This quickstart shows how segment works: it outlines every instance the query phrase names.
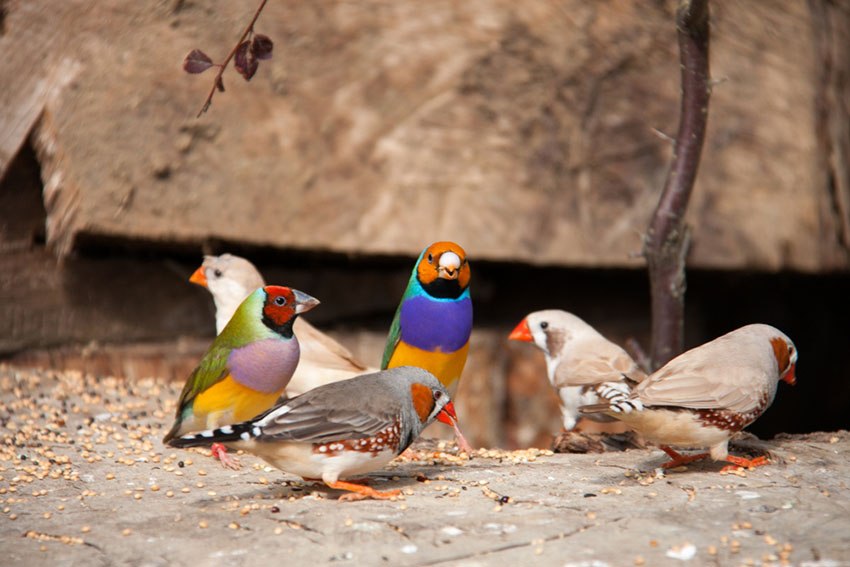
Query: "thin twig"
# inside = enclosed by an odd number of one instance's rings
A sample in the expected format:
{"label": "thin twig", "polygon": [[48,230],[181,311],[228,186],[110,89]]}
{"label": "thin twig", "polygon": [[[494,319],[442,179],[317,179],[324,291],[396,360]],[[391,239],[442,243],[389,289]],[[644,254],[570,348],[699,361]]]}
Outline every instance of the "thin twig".
{"label": "thin twig", "polygon": [[688,227],[684,224],[684,215],[697,173],[706,127],[711,84],[709,72],[709,19],[708,0],[680,0],[676,13],[681,69],[682,93],[679,128],[676,138],[673,162],[667,176],[662,194],[644,239],[644,250],[649,270],[652,305],[652,343],[651,352],[652,368],[657,369],[682,351],[684,342],[684,326],[685,262],[689,241]]}
{"label": "thin twig", "polygon": [[236,52],[250,32],[251,33],[256,22],[267,1],[268,0],[261,0],[261,1],[251,21],[223,63],[221,64],[218,72],[214,79],[212,87],[204,104],[196,117],[197,119],[208,110],[215,92],[223,83],[222,78],[223,73],[229,63],[234,56]]}

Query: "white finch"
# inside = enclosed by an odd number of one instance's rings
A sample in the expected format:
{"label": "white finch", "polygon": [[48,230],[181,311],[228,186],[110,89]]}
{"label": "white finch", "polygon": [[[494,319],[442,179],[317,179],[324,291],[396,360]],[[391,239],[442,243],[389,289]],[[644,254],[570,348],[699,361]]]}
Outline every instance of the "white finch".
{"label": "white finch", "polygon": [[[564,430],[574,429],[579,418],[579,407],[600,402],[608,396],[627,394],[634,385],[644,379],[646,375],[623,349],[607,339],[579,317],[561,310],[544,310],[531,313],[520,322],[510,335],[510,339],[532,342],[544,353],[550,382],[560,396]],[[611,421],[605,414],[590,414],[589,418],[600,421]],[[600,397],[603,392],[607,396]]]}

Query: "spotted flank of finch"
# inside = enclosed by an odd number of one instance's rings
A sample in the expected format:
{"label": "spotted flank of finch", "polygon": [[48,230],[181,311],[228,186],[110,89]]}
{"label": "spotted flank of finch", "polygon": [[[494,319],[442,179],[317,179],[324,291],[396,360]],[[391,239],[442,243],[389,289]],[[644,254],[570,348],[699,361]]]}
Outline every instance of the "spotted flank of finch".
{"label": "spotted flank of finch", "polygon": [[321,480],[330,488],[351,491],[339,500],[355,500],[365,498],[385,499],[399,496],[400,490],[380,492],[366,485],[341,479],[361,476],[383,467],[410,445],[427,425],[437,420],[454,426],[456,417],[449,391],[427,371],[413,367],[400,367],[321,386],[297,397],[286,400],[264,414],[248,421],[170,439],[170,445],[176,447],[201,446],[216,442],[255,454],[277,468],[309,480]]}
{"label": "spotted flank of finch", "polygon": [[[164,438],[164,443],[186,434],[247,420],[271,408],[287,387],[299,361],[299,343],[293,331],[293,323],[299,314],[307,311],[320,303],[316,299],[302,292],[281,286],[266,286],[255,291],[240,305],[227,325],[216,338],[186,382],[178,403],[174,425]],[[225,466],[237,467],[237,463],[217,447],[213,450]]]}
{"label": "spotted flank of finch", "polygon": [[[296,396],[320,385],[353,377],[373,370],[355,358],[349,350],[326,334],[317,329],[301,316],[295,322],[293,328],[299,340],[301,351],[300,362],[286,390],[287,395]],[[203,264],[193,274],[190,281],[207,288],[215,301],[217,332],[221,332],[236,309],[246,297],[259,287],[265,285],[262,275],[252,263],[244,258],[230,254],[223,254],[219,256],[205,256]]]}
{"label": "spotted flank of finch", "polygon": [[[442,241],[430,245],[421,254],[415,266],[394,317],[385,346],[381,368],[386,369],[402,366],[415,366],[428,370],[444,385],[449,386],[460,378],[467,358],[473,319],[473,311],[469,288],[470,278],[470,269],[465,250],[455,243]],[[462,450],[471,452],[471,447],[457,430],[458,442]]]}
{"label": "spotted flank of finch", "polygon": [[[572,430],[580,417],[579,406],[600,403],[600,391],[610,395],[614,393],[628,394],[633,386],[647,376],[623,349],[607,339],[579,317],[562,310],[544,310],[531,313],[520,322],[510,335],[509,339],[531,342],[541,350],[545,357],[549,381],[560,397],[564,431]],[[614,419],[604,414],[597,413],[586,416],[597,421],[609,421]]]}
{"label": "spotted flank of finch", "polygon": [[[758,418],[773,402],[780,379],[792,385],[796,382],[795,371],[798,354],[793,342],[777,328],[763,324],[751,324],[738,329],[680,355],[649,376],[628,395],[611,394],[609,402],[580,408],[582,412],[603,412],[624,422],[649,440],[658,444],[673,459],[663,467],[672,467],[710,456],[714,460],[730,462],[737,466],[750,467],[766,464],[765,456],[751,460],[728,455],[728,442],[731,437]],[[708,448],[710,453],[683,456],[671,447]]]}

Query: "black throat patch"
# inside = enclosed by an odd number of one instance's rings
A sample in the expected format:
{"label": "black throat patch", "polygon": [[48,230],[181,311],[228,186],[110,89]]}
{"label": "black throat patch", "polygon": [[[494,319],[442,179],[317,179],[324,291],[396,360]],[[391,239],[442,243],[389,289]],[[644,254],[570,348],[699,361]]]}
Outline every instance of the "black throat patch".
{"label": "black throat patch", "polygon": [[286,339],[291,339],[293,336],[293,331],[292,327],[297,315],[293,316],[287,321],[281,325],[276,325],[272,319],[264,315],[262,319],[263,324]]}
{"label": "black throat patch", "polygon": [[420,283],[425,291],[431,296],[436,298],[451,299],[457,299],[464,291],[461,287],[457,279],[453,280],[449,280],[442,278],[438,278],[428,284],[424,284]]}

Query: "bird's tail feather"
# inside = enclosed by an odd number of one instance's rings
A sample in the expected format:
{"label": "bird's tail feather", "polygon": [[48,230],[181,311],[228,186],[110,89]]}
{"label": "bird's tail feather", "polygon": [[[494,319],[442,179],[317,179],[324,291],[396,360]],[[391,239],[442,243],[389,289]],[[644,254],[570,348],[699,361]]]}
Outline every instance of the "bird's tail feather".
{"label": "bird's tail feather", "polygon": [[602,403],[580,406],[578,411],[583,414],[587,414],[603,412],[611,410],[611,404],[607,402],[606,403]]}
{"label": "bird's tail feather", "polygon": [[246,441],[251,439],[260,435],[261,429],[252,422],[245,422],[236,424],[223,426],[215,429],[207,430],[170,439],[166,442],[170,446],[180,448],[187,447],[202,446],[214,443],[223,443],[237,441]]}

